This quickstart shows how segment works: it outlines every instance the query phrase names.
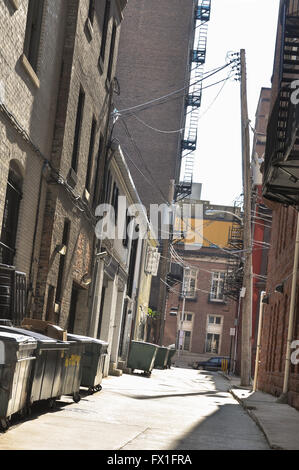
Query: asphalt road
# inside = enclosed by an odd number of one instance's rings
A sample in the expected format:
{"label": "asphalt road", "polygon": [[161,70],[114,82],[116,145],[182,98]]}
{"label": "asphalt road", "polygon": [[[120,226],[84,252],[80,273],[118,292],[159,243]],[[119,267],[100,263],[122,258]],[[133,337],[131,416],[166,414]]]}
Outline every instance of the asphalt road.
{"label": "asphalt road", "polygon": [[44,405],[35,407],[30,418],[23,421],[14,420],[8,432],[0,434],[0,450],[181,450],[265,450],[269,448],[262,432],[228,391],[229,382],[219,374],[189,369],[173,368],[169,370],[154,370],[151,377],[147,378],[137,373],[120,377],[108,377],[103,380],[103,390],[92,395],[83,389],[81,402],[75,404],[70,397],[62,397],[55,410],[51,411]]}

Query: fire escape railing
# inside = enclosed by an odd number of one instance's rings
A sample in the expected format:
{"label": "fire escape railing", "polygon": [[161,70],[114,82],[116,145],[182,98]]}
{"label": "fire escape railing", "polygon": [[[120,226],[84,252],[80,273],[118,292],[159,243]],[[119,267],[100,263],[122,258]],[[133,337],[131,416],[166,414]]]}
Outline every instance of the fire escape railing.
{"label": "fire escape railing", "polygon": [[282,34],[280,80],[280,88],[268,122],[264,170],[263,194],[266,198],[289,205],[298,205],[299,199],[299,90],[299,0],[287,0],[282,13]]}
{"label": "fire escape railing", "polygon": [[206,60],[208,25],[210,18],[211,4],[211,0],[198,0],[194,17],[194,42],[192,50],[190,52],[189,64],[190,70],[190,85],[185,102],[185,131],[181,143],[181,175],[180,182],[177,186],[176,193],[176,200],[182,199],[190,194],[192,189],[192,185],[194,164],[194,153],[197,147],[197,132],[199,116],[199,110],[201,105],[202,87],[201,81],[204,73],[203,67]]}
{"label": "fire escape railing", "polygon": [[[229,231],[228,242],[228,249],[232,251],[232,255],[229,257],[227,265],[227,270],[225,278],[224,289],[224,296],[230,298],[234,300],[238,300],[243,283],[244,265],[242,258],[243,240],[243,227],[239,224],[235,222],[232,226]],[[238,251],[241,254],[237,254]]]}

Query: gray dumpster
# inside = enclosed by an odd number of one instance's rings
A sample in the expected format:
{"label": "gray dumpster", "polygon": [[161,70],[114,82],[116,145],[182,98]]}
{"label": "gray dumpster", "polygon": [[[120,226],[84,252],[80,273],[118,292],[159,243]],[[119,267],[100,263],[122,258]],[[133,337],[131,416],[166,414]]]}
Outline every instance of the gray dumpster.
{"label": "gray dumpster", "polygon": [[12,415],[26,410],[28,402],[28,395],[30,391],[31,379],[31,374],[35,361],[35,351],[37,346],[37,342],[34,338],[27,336],[4,332],[0,332],[0,427],[5,431],[9,426],[10,419]]}
{"label": "gray dumpster", "polygon": [[84,353],[86,341],[79,341],[72,335],[68,334],[67,339],[70,346],[64,359],[62,369],[61,395],[72,395],[74,402],[79,402],[81,398],[80,395],[80,389],[82,373],[82,360]]}
{"label": "gray dumpster", "polygon": [[39,401],[47,400],[51,408],[54,404],[54,401],[61,396],[62,380],[62,373],[64,361],[69,347],[69,343],[56,340],[36,332],[20,328],[15,328],[0,326],[0,332],[4,331],[32,337],[37,341],[36,354],[36,359],[31,379],[32,383],[29,400],[30,404]]}
{"label": "gray dumpster", "polygon": [[128,368],[132,369],[132,373],[136,369],[144,371],[146,375],[150,376],[153,369],[157,352],[159,346],[154,344],[140,341],[131,341],[128,361],[127,364]]}
{"label": "gray dumpster", "polygon": [[169,349],[168,348],[163,346],[159,346],[157,352],[154,365],[154,368],[165,369],[167,366],[167,362],[169,353]]}
{"label": "gray dumpster", "polygon": [[90,337],[72,334],[68,334],[67,337],[68,341],[73,340],[83,342],[85,347],[83,356],[82,361],[82,369],[81,386],[88,388],[89,393],[93,393],[102,389],[101,383],[103,376],[104,359],[107,354],[108,347],[108,343],[101,340]]}

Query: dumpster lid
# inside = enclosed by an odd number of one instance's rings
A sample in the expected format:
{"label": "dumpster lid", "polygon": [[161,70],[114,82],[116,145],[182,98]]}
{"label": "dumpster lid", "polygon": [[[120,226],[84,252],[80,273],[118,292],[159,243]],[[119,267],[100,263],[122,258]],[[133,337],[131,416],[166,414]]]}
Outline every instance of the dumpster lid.
{"label": "dumpster lid", "polygon": [[39,333],[33,331],[20,328],[9,327],[5,327],[0,324],[0,333],[4,332],[22,335],[31,337],[35,339],[39,348],[43,348],[45,349],[49,348],[64,349],[68,349],[69,343],[54,339]]}
{"label": "dumpster lid", "polygon": [[82,335],[68,334],[67,335],[68,340],[72,340],[86,342],[95,343],[107,346],[109,345],[109,343],[105,341],[95,338]]}
{"label": "dumpster lid", "polygon": [[0,341],[12,342],[20,344],[20,343],[25,344],[32,344],[36,349],[37,341],[32,337],[14,333],[4,332],[0,331]]}

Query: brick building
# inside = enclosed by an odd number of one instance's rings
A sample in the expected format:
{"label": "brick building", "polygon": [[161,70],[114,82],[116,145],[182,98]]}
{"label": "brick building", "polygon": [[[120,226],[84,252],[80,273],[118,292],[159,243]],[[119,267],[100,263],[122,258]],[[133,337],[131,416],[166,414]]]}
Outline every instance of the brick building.
{"label": "brick building", "polygon": [[27,274],[29,288],[27,314],[39,318],[50,320],[71,331],[87,334],[89,327],[89,313],[92,291],[90,282],[93,272],[96,244],[94,230],[95,225],[94,210],[103,195],[109,120],[114,90],[114,77],[119,31],[126,0],[75,0],[52,2],[45,0],[31,0],[23,2],[7,1],[1,3],[1,67],[1,174],[0,214],[3,219],[1,237],[1,262],[14,265]]}
{"label": "brick building", "polygon": [[[205,201],[198,201],[203,207],[203,223],[201,229],[196,230],[198,238],[186,243],[180,242],[174,243],[175,252],[172,262],[177,263],[181,258],[181,263],[184,267],[184,275],[188,285],[185,303],[185,310],[182,328],[184,332],[182,348],[180,359],[188,363],[194,360],[216,356],[233,356],[234,340],[230,334],[235,325],[235,320],[237,316],[237,302],[224,296],[225,280],[228,268],[229,256],[228,242],[230,230],[233,224],[233,216],[226,212],[232,212],[236,209],[231,207],[212,205]],[[163,342],[166,345],[174,344],[178,345],[178,333],[181,328],[180,324],[182,311],[183,299],[182,290],[183,278],[169,288],[166,310],[165,328]],[[201,248],[193,249],[189,247],[195,243],[202,244]],[[207,211],[219,211],[218,215],[208,214]]]}
{"label": "brick building", "polygon": [[292,99],[292,82],[299,79],[297,64],[299,53],[299,1],[282,0],[280,5],[272,82],[271,104],[267,135],[265,159],[263,167],[263,195],[268,206],[272,211],[272,226],[270,248],[268,258],[268,270],[262,328],[261,351],[258,380],[258,388],[280,397],[280,401],[286,402],[299,409],[299,365],[291,362],[291,342],[298,339],[299,329],[298,287],[296,257],[296,228],[298,224],[298,204],[299,200],[298,171],[298,147],[296,107]]}
{"label": "brick building", "polygon": [[[193,81],[197,80],[198,88],[206,53],[206,25],[210,16],[210,0],[150,0],[131,0],[128,4],[121,32],[116,73],[120,88],[120,93],[116,100],[119,117],[113,134],[119,139],[142,202],[148,210],[150,204],[159,204],[172,202],[177,194],[182,191],[181,164],[187,162],[186,158],[182,160],[184,145],[191,161],[191,155],[196,147],[197,123],[192,113],[197,112],[201,101],[201,91],[192,95],[188,85],[191,79],[191,69]],[[159,277],[165,277],[166,268],[163,257],[161,263],[161,272],[153,281],[151,295],[151,308],[162,311],[164,306],[165,286],[159,283]],[[183,128],[192,114],[194,126],[192,139],[185,141]],[[194,51],[195,36],[199,31],[203,31],[204,37]],[[165,254],[167,241],[162,241],[159,233],[161,251]],[[190,188],[191,175],[187,187]]]}

